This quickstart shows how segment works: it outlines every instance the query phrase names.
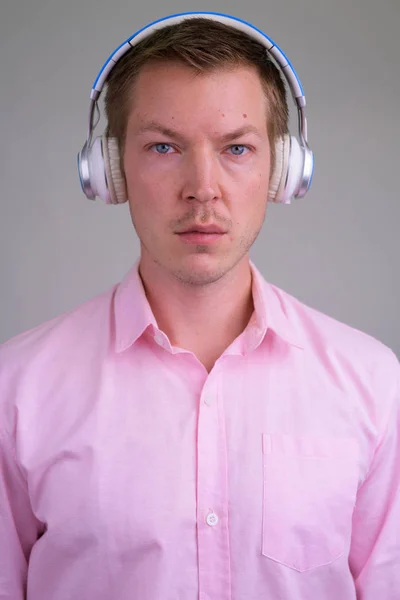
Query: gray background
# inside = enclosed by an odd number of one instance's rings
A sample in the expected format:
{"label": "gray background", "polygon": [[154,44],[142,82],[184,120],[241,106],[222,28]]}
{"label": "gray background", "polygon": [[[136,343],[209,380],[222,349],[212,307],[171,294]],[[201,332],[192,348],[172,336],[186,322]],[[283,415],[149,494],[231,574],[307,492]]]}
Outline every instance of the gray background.
{"label": "gray background", "polygon": [[0,44],[1,86],[0,102],[1,156],[0,251],[1,303],[0,341],[64,312],[104,290],[122,278],[140,252],[127,206],[111,207],[86,200],[80,190],[75,157],[85,140],[89,93],[95,76],[109,54],[138,28],[170,13],[191,10],[211,10],[230,13],[256,24],[278,43],[290,58],[304,86],[308,104],[309,137],[316,156],[316,172],[310,194],[290,206],[270,205],[267,220],[250,256],[268,280],[317,309],[381,340],[400,355],[400,287],[398,274],[400,205],[398,189],[400,122],[398,103],[400,96],[399,58],[400,0],[309,0],[241,1],[147,0],[143,3],[114,0],[0,0]]}

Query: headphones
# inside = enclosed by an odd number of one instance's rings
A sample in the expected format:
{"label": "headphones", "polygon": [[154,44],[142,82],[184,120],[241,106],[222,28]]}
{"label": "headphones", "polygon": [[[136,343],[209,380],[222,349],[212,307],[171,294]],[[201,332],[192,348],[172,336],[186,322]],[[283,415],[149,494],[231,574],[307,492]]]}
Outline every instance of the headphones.
{"label": "headphones", "polygon": [[[268,200],[277,203],[289,204],[293,198],[302,198],[310,188],[314,167],[313,154],[307,143],[307,123],[305,113],[306,101],[301,83],[293,67],[281,49],[263,32],[245,21],[225,14],[210,12],[189,12],[173,15],[158,20],[139,30],[118,47],[109,57],[100,71],[93,85],[90,96],[89,123],[87,140],[78,156],[78,170],[82,189],[88,199],[99,197],[107,204],[121,204],[127,201],[127,195],[124,176],[121,170],[117,139],[103,135],[95,138],[92,144],[93,133],[99,119],[98,99],[108,75],[116,63],[128,50],[160,28],[198,17],[202,17],[225,24],[245,33],[263,45],[277,63],[288,84],[298,111],[299,141],[295,136],[285,135],[276,141],[276,163],[270,182]],[[94,123],[95,110],[98,117]]]}

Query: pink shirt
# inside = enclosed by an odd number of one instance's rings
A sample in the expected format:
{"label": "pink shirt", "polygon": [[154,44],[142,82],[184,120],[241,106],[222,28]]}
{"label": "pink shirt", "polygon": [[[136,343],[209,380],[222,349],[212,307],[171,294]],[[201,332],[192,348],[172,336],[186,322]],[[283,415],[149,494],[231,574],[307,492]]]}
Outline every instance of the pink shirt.
{"label": "pink shirt", "polygon": [[138,261],[121,284],[69,313],[14,338],[2,346],[0,353],[0,600],[7,600],[394,600],[400,599],[400,508],[399,363],[392,351],[376,340],[309,307],[264,280],[252,262],[255,313],[248,326],[217,361],[210,375],[192,353],[173,346],[158,328],[137,273]]}

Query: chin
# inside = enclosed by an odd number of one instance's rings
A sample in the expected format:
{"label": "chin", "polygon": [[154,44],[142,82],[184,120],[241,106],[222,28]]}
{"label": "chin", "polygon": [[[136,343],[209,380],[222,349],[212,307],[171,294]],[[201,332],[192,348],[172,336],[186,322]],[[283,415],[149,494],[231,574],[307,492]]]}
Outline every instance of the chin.
{"label": "chin", "polygon": [[178,280],[189,285],[203,285],[215,282],[222,278],[230,269],[229,265],[220,257],[203,254],[198,254],[187,260],[183,261],[183,263],[174,265],[171,270]]}

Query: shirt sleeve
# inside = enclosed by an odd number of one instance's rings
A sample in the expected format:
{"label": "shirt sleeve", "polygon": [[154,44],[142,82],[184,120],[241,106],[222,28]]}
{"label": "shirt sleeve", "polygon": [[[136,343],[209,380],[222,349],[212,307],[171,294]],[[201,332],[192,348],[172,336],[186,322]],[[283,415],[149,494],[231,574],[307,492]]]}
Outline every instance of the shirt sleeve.
{"label": "shirt sleeve", "polygon": [[31,509],[26,482],[16,463],[12,442],[8,435],[0,429],[0,596],[1,600],[23,600],[26,596],[26,587],[28,563],[30,552],[38,536],[38,523]]}
{"label": "shirt sleeve", "polygon": [[359,489],[353,516],[353,528],[349,564],[355,583],[358,600],[400,600],[400,365],[396,358],[396,368],[386,375],[386,390],[390,387],[389,398],[378,398],[382,407],[386,407],[383,432],[376,446],[367,476]]}

